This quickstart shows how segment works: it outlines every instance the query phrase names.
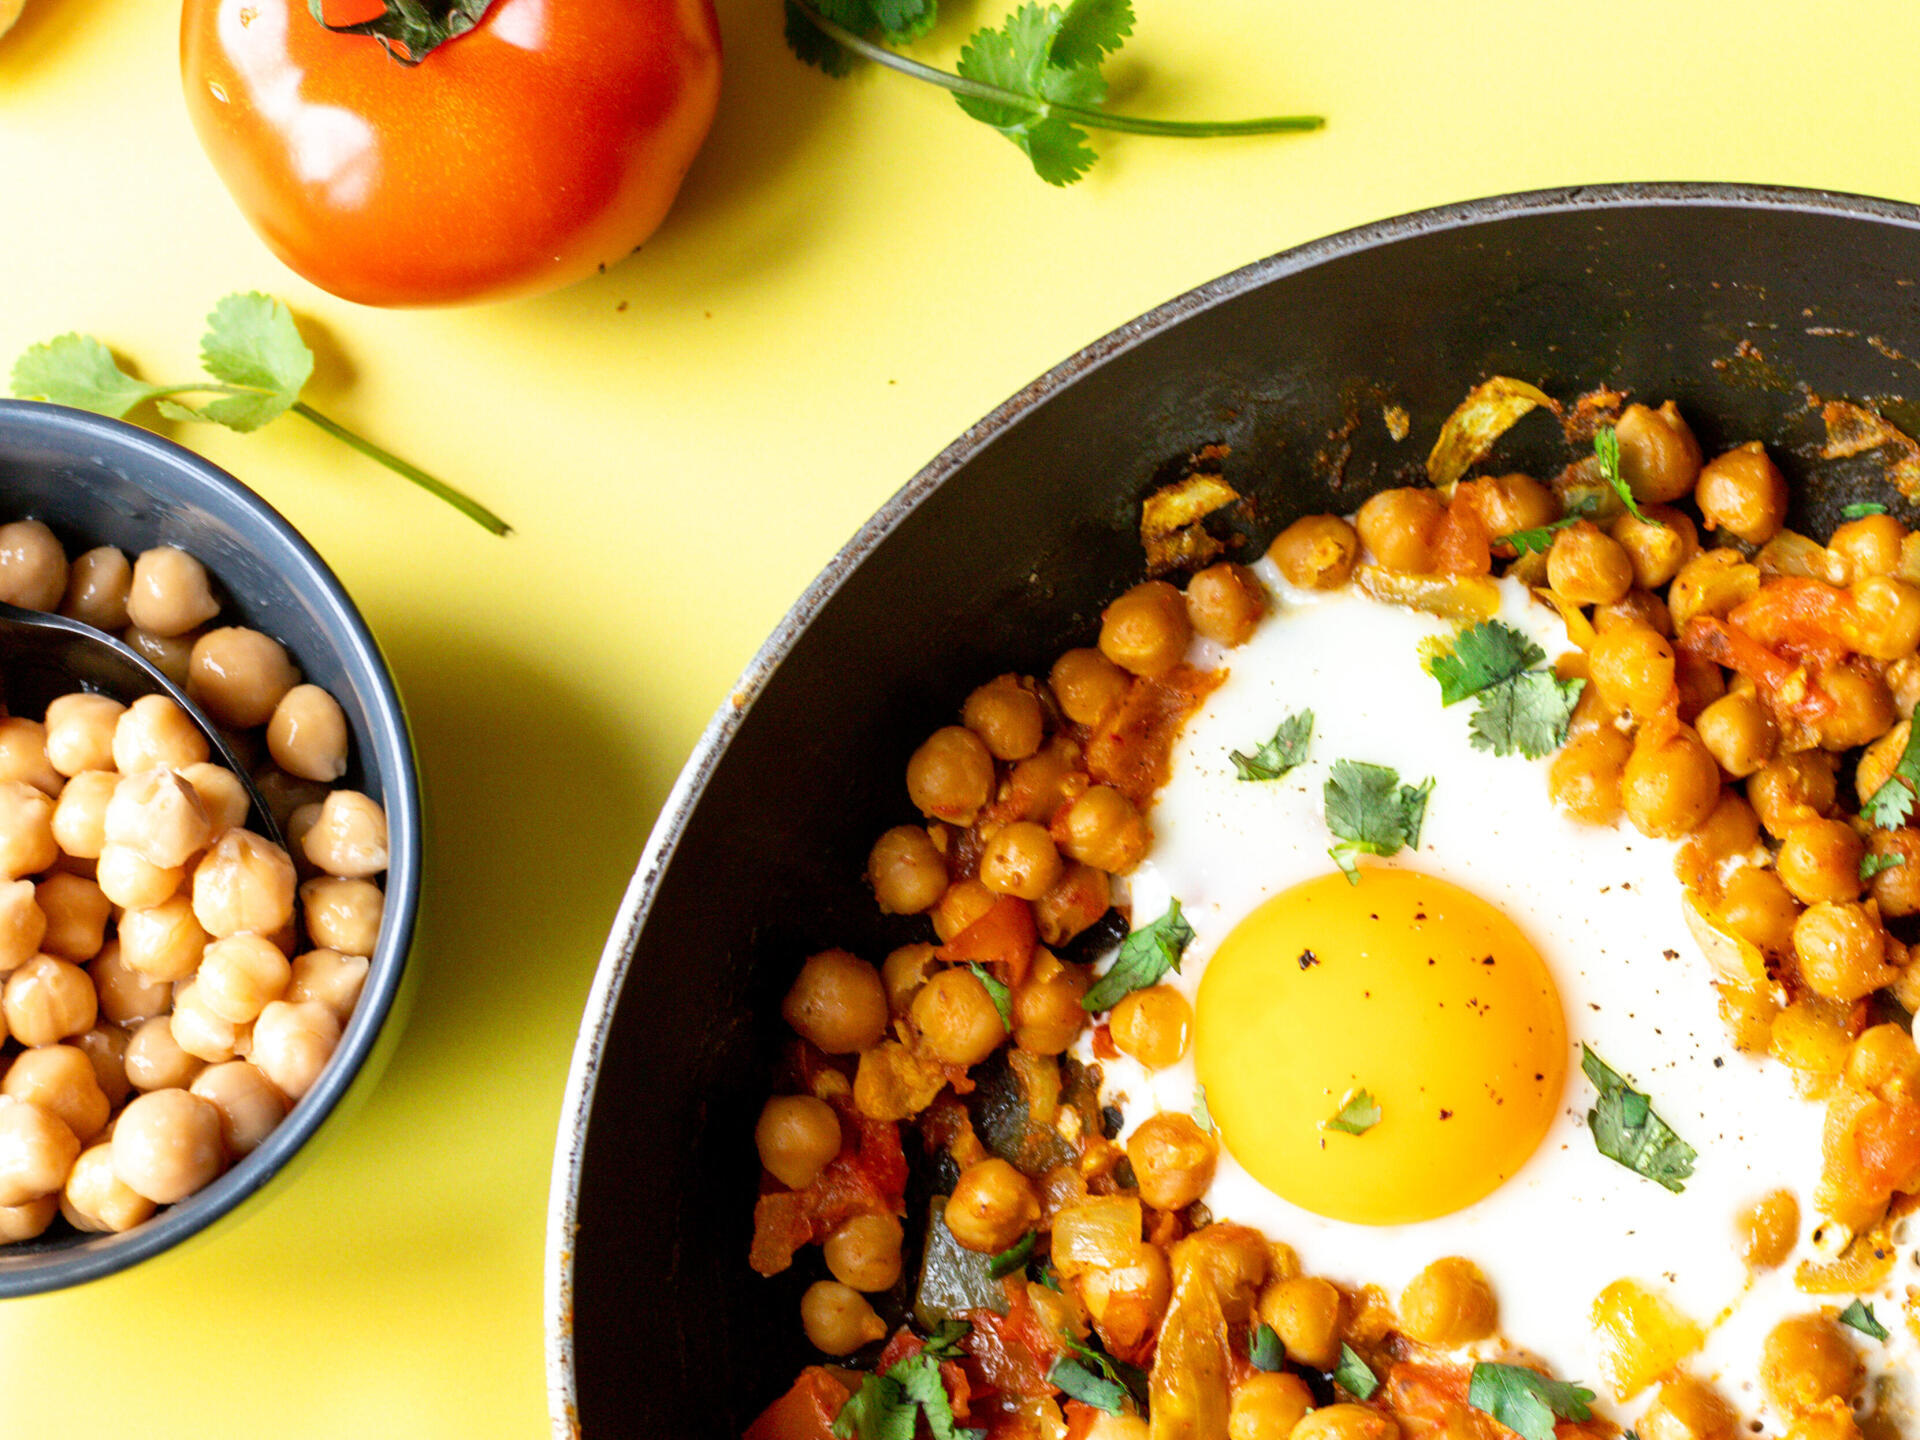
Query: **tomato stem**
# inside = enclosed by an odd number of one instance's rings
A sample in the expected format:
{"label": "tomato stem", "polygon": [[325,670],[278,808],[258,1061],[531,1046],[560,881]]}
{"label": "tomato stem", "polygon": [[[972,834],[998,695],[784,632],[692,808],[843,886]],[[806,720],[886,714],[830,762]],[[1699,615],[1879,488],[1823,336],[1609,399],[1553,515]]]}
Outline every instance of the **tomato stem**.
{"label": "tomato stem", "polygon": [[406,478],[457,509],[496,536],[505,536],[511,533],[511,526],[495,512],[443,481],[333,420],[304,401],[295,401],[291,409],[331,435],[373,460]]}

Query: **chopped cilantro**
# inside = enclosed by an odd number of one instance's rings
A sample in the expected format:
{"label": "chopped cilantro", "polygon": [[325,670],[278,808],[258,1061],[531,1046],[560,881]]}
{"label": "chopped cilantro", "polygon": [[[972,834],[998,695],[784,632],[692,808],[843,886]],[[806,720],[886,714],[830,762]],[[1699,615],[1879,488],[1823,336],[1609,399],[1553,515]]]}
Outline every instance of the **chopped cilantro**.
{"label": "chopped cilantro", "polygon": [[1270,741],[1258,747],[1252,755],[1232,750],[1229,756],[1241,781],[1270,781],[1280,779],[1305,760],[1313,725],[1313,713],[1309,708],[1283,720]]}
{"label": "chopped cilantro", "polygon": [[1513,679],[1546,659],[1543,651],[1523,634],[1498,621],[1485,621],[1464,631],[1455,640],[1449,650],[1435,655],[1428,668],[1440,686],[1443,706],[1449,706]]}
{"label": "chopped cilantro", "polygon": [[989,1263],[988,1271],[990,1278],[997,1280],[1013,1274],[1025,1267],[1033,1251],[1038,1233],[1030,1230],[1022,1239],[1007,1249],[993,1256]]}
{"label": "chopped cilantro", "polygon": [[1382,1110],[1377,1100],[1364,1087],[1347,1092],[1337,1113],[1329,1119],[1322,1122],[1322,1129],[1358,1136],[1362,1135],[1379,1124],[1382,1117]]}
{"label": "chopped cilantro", "polygon": [[874,1374],[865,1377],[859,1388],[842,1406],[830,1431],[837,1440],[915,1440],[918,1406],[905,1398],[902,1385],[887,1375]]}
{"label": "chopped cilantro", "polygon": [[1914,808],[1916,790],[1920,790],[1920,724],[1910,724],[1908,737],[1891,776],[1876,789],[1860,812],[1874,827],[1892,830],[1904,824]]}
{"label": "chopped cilantro", "polygon": [[1049,1262],[1040,1262],[1032,1267],[1032,1273],[1036,1282],[1055,1293],[1063,1293],[1057,1274]]}
{"label": "chopped cilantro", "polygon": [[959,1344],[970,1332],[970,1324],[964,1320],[948,1319],[941,1322],[923,1344],[921,1354],[940,1360],[952,1359],[960,1354]]}
{"label": "chopped cilantro", "polygon": [[1890,507],[1880,502],[1854,502],[1843,507],[1841,513],[1843,518],[1850,521],[1888,513]]}
{"label": "chopped cilantro", "polygon": [[1643,524],[1662,524],[1643,513],[1621,471],[1617,433],[1612,426],[1601,427],[1595,434],[1594,447],[1603,480],[1618,496],[1629,513]]}
{"label": "chopped cilantro", "polygon": [[1877,854],[1869,853],[1862,856],[1858,871],[1861,881],[1869,881],[1881,873],[1905,865],[1905,855],[1891,853]]}
{"label": "chopped cilantro", "polygon": [[1648,1096],[1636,1090],[1583,1043],[1583,1071],[1599,1092],[1598,1104],[1588,1112],[1589,1126],[1599,1153],[1676,1194],[1685,1191],[1684,1181],[1692,1175],[1697,1152],[1677,1135],[1652,1109]]}
{"label": "chopped cilantro", "polygon": [[1111,968],[1091,987],[1080,1003],[1090,1014],[1108,1010],[1126,994],[1155,984],[1170,970],[1179,971],[1181,955],[1194,938],[1194,930],[1183,918],[1178,900],[1174,898],[1163,916],[1126,937]]}
{"label": "chopped cilantro", "polygon": [[1354,858],[1361,853],[1390,857],[1404,847],[1417,848],[1427,802],[1435,781],[1430,777],[1418,787],[1402,785],[1393,768],[1369,763],[1344,760],[1336,761],[1322,793],[1328,829],[1342,842],[1328,852],[1352,884],[1360,881]]}
{"label": "chopped cilantro", "polygon": [[1059,1334],[1063,1346],[1083,1370],[1098,1374],[1144,1403],[1148,1394],[1148,1374],[1138,1367],[1117,1359],[1064,1330]]}
{"label": "chopped cilantro", "polygon": [[1333,1372],[1333,1378],[1337,1384],[1360,1400],[1367,1400],[1373,1395],[1379,1383],[1376,1375],[1361,1356],[1349,1345],[1342,1343],[1340,1359]]}
{"label": "chopped cilantro", "polygon": [[1441,687],[1443,707],[1478,696],[1469,736],[1474,747],[1501,756],[1519,753],[1531,759],[1541,758],[1564,743],[1571,716],[1585,681],[1560,679],[1549,671],[1531,668],[1545,660],[1544,652],[1524,635],[1496,620],[1478,624],[1460,634],[1449,649],[1435,656],[1427,667]]}
{"label": "chopped cilantro", "polygon": [[1212,1133],[1214,1128],[1207,1097],[1205,1084],[1197,1084],[1192,1112],[1194,1119],[1203,1131]]}
{"label": "chopped cilantro", "polygon": [[1258,1323],[1253,1332],[1249,1348],[1249,1359],[1255,1368],[1263,1371],[1276,1372],[1282,1370],[1285,1362],[1284,1347],[1275,1330],[1265,1323]]}
{"label": "chopped cilantro", "polygon": [[1560,531],[1574,524],[1580,515],[1569,516],[1545,526],[1512,532],[1496,538],[1495,543],[1511,546],[1516,551],[1516,556],[1544,552],[1550,549],[1555,535]]}
{"label": "chopped cilantro", "polygon": [[830,1431],[839,1440],[915,1440],[917,1416],[924,1414],[934,1440],[975,1440],[985,1432],[958,1428],[952,1410],[951,1401],[939,1372],[940,1362],[958,1355],[958,1344],[970,1330],[966,1322],[947,1320],[926,1340],[918,1353],[894,1364],[883,1374],[869,1375],[843,1406]]}
{"label": "chopped cilantro", "polygon": [[1575,1384],[1553,1380],[1527,1367],[1482,1361],[1474,1366],[1469,1383],[1468,1403],[1528,1440],[1554,1440],[1556,1419],[1584,1421],[1590,1419],[1594,1392]]}
{"label": "chopped cilantro", "polygon": [[1871,1305],[1857,1298],[1838,1317],[1839,1323],[1848,1326],[1877,1341],[1885,1341],[1890,1338],[1890,1333],[1878,1320]]}
{"label": "chopped cilantro", "polygon": [[969,964],[969,969],[984,987],[999,1014],[1004,1027],[1011,1031],[1012,1027],[1011,1010],[1011,988],[975,961]]}
{"label": "chopped cilantro", "polygon": [[1048,1375],[1048,1381],[1070,1398],[1109,1413],[1121,1414],[1126,1405],[1127,1393],[1123,1386],[1091,1371],[1074,1359],[1063,1357],[1056,1360]]}

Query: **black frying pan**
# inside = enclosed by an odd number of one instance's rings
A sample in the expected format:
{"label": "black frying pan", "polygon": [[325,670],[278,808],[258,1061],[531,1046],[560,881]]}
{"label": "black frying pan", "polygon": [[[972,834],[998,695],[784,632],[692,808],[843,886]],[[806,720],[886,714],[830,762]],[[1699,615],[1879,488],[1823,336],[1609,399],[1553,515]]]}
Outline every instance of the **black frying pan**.
{"label": "black frying pan", "polygon": [[[1140,575],[1137,501],[1178,457],[1211,440],[1232,445],[1226,478],[1259,504],[1252,545],[1305,511],[1350,511],[1372,491],[1416,477],[1439,423],[1470,386],[1494,372],[1525,378],[1564,398],[1603,382],[1682,405],[1707,451],[1756,437],[1767,442],[1796,487],[1795,527],[1824,537],[1850,498],[1890,498],[1874,460],[1820,462],[1821,425],[1808,397],[1873,399],[1910,434],[1920,428],[1920,308],[1920,209],[1856,197],[1730,186],[1636,184],[1485,200],[1380,223],[1286,252],[1196,290],[1106,337],[1011,399],[916,476],[833,561],[758,655],[696,749],[643,854],[588,1003],[562,1121],[548,1233],[548,1356],[557,1433],[729,1440],[812,1359],[798,1327],[798,1293],[823,1271],[813,1250],[778,1280],[761,1280],[745,1264],[758,1169],[751,1134],[779,1031],[777,1001],[805,953],[842,944],[876,959],[925,924],[879,917],[860,878],[872,838],[910,816],[902,774],[908,753],[979,681],[1012,668],[1039,671],[1067,644],[1089,643],[1101,605]],[[1546,474],[1566,458],[1553,424],[1536,416],[1503,441],[1502,459]],[[1383,404],[1405,406],[1412,436],[1394,443],[1381,417]]]}

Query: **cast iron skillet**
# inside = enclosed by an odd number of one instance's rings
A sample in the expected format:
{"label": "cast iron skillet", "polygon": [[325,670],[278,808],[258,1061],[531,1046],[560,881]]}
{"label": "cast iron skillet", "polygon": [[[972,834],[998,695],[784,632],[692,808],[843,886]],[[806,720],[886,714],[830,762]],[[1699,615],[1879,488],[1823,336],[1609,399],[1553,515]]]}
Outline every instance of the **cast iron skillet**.
{"label": "cast iron skillet", "polygon": [[[1304,511],[1351,511],[1367,494],[1416,474],[1439,423],[1470,386],[1493,372],[1527,378],[1564,398],[1603,382],[1682,405],[1707,449],[1763,438],[1797,486],[1795,527],[1824,537],[1850,498],[1891,498],[1870,459],[1840,467],[1817,459],[1821,428],[1807,396],[1874,398],[1911,433],[1920,413],[1896,397],[1919,392],[1920,290],[1920,210],[1879,200],[1784,190],[1673,184],[1576,189],[1478,201],[1372,225],[1281,254],[1193,291],[1099,341],[1005,403],[922,471],[837,556],[765,645],[699,743],[646,846],[601,964],[579,1037],[559,1139],[548,1234],[546,1338],[555,1433],[731,1440],[809,1359],[797,1320],[798,1293],[822,1273],[815,1251],[775,1281],[755,1277],[744,1264],[758,1168],[750,1136],[779,1032],[777,1001],[805,953],[841,944],[875,959],[925,926],[878,917],[860,876],[874,835],[911,817],[902,778],[907,755],[980,681],[1010,669],[1039,673],[1065,645],[1090,643],[1101,605],[1140,575],[1136,503],[1169,462],[1212,440],[1232,445],[1226,477],[1259,505],[1252,544]],[[1535,415],[1502,443],[1512,467],[1556,468],[1566,455],[1552,422]],[[1406,407],[1412,436],[1395,444],[1381,416],[1385,403]]]}

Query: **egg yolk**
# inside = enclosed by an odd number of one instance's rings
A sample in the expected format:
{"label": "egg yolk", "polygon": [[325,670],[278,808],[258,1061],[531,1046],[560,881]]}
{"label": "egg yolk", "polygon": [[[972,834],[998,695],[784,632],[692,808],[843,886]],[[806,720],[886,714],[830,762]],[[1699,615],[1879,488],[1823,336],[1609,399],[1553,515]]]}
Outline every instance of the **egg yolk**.
{"label": "egg yolk", "polygon": [[[1504,913],[1455,885],[1406,869],[1368,867],[1357,886],[1335,873],[1277,894],[1235,927],[1208,962],[1198,991],[1195,1028],[1196,1067],[1222,1142],[1238,1162],[1271,1191],[1312,1213],[1373,1226],[1417,1222],[1452,1213],[1481,1199],[1514,1175],[1542,1141],[1558,1107],[1566,1072],[1567,1032],[1558,990],[1538,953]],[[1344,1110],[1359,1135],[1329,1126]],[[1362,1091],[1379,1107],[1377,1124],[1371,1118]]]}

